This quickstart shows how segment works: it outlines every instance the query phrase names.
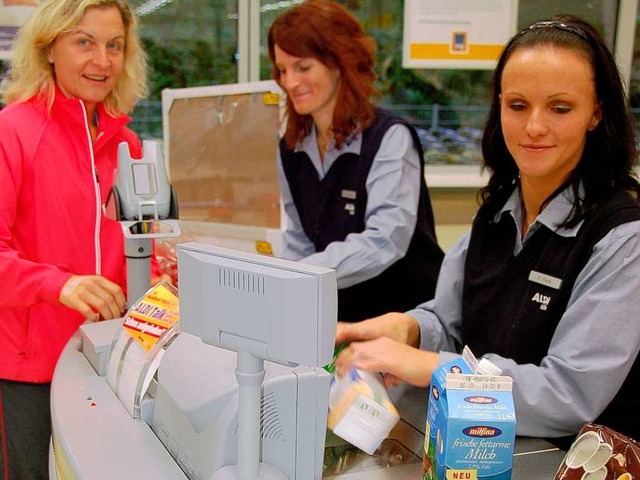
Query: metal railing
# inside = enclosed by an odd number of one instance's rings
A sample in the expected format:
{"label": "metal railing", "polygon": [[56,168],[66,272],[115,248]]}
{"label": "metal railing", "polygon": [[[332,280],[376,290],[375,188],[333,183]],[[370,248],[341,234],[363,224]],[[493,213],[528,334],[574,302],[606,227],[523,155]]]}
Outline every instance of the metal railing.
{"label": "metal railing", "polygon": [[[415,127],[421,129],[435,131],[441,128],[450,129],[471,128],[482,129],[488,109],[481,106],[467,106],[453,107],[434,104],[425,106],[405,105],[385,105],[384,108],[406,119]],[[132,116],[133,120],[131,128],[143,138],[157,138],[162,136],[162,107],[160,101],[142,101],[137,104]]]}
{"label": "metal railing", "polygon": [[[424,150],[424,159],[426,164],[477,164],[481,162],[481,143],[482,131],[488,111],[488,107],[480,106],[446,106],[434,104],[421,106],[409,105],[383,105],[384,108],[408,120],[416,129]],[[163,134],[162,121],[162,107],[160,101],[144,101],[137,105],[132,116],[133,120],[130,126],[142,139],[161,138]],[[640,125],[640,107],[632,109],[636,125]],[[640,130],[638,136],[640,144]]]}

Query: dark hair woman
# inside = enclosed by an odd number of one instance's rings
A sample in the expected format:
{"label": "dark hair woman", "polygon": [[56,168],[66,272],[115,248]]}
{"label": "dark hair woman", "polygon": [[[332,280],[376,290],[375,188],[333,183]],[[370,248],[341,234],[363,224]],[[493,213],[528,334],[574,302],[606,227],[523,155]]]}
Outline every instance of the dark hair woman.
{"label": "dark hair woman", "polygon": [[338,326],[337,341],[365,340],[350,345],[337,360],[338,372],[349,366],[388,372],[393,378],[427,386],[435,366],[458,355],[466,344],[476,355],[487,358],[513,379],[518,435],[558,438],[575,435],[586,422],[598,422],[635,438],[640,438],[640,415],[635,407],[640,401],[640,360],[640,324],[629,316],[639,310],[640,232],[639,186],[633,172],[636,151],[627,103],[614,59],[593,27],[573,16],[560,16],[535,23],[517,34],[506,46],[495,69],[491,110],[483,138],[485,165],[491,172],[490,182],[482,191],[483,202],[468,234],[446,253],[434,300],[404,314],[394,313],[357,324]]}

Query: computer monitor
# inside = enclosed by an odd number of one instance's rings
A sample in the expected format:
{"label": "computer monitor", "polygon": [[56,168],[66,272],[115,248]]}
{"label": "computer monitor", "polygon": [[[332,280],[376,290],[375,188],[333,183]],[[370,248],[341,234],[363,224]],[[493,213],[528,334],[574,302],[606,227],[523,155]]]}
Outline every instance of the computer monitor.
{"label": "computer monitor", "polygon": [[334,270],[276,258],[197,243],[185,243],[178,246],[178,267],[180,298],[181,329],[201,338],[205,343],[237,351],[236,344],[244,342],[260,358],[287,365],[302,364],[313,366],[323,366],[331,361],[334,349],[337,312],[337,288]]}
{"label": "computer monitor", "polygon": [[197,243],[185,243],[178,246],[178,273],[180,292],[180,316],[181,330],[201,338],[204,343],[238,352],[236,374],[239,385],[238,460],[237,470],[232,474],[212,478],[286,478],[262,474],[271,467],[259,463],[259,424],[261,384],[264,373],[264,360],[291,366],[299,365],[320,366],[330,363],[334,348],[337,313],[337,288],[335,270]]}

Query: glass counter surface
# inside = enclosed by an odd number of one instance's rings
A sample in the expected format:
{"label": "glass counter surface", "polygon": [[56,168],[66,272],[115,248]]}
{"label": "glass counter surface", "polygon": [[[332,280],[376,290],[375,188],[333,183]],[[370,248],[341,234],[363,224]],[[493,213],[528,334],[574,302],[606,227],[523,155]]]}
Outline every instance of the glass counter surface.
{"label": "glass counter surface", "polygon": [[[424,434],[404,421],[400,421],[375,453],[371,456],[348,444],[329,432],[325,450],[323,479],[358,480],[413,480],[420,479],[422,464],[421,452],[424,439]],[[516,442],[513,466],[512,480],[549,480],[553,478],[566,453],[543,439],[523,437],[517,437]]]}

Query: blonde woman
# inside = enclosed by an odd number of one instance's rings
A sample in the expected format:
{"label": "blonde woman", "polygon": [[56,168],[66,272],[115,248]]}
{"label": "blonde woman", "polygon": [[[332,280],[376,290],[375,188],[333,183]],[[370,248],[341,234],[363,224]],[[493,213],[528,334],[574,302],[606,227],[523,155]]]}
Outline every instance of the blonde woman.
{"label": "blonde woman", "polygon": [[7,86],[2,94],[5,107],[0,113],[0,295],[0,437],[1,479],[47,478],[47,456],[50,433],[49,393],[53,371],[62,348],[85,319],[108,319],[120,316],[125,306],[124,283],[126,278],[123,241],[120,225],[104,217],[102,206],[110,189],[117,160],[117,144],[127,141],[134,156],[141,157],[141,145],[135,134],[126,127],[135,102],[146,95],[146,59],[136,33],[137,22],[126,0],[43,0],[18,33]]}

